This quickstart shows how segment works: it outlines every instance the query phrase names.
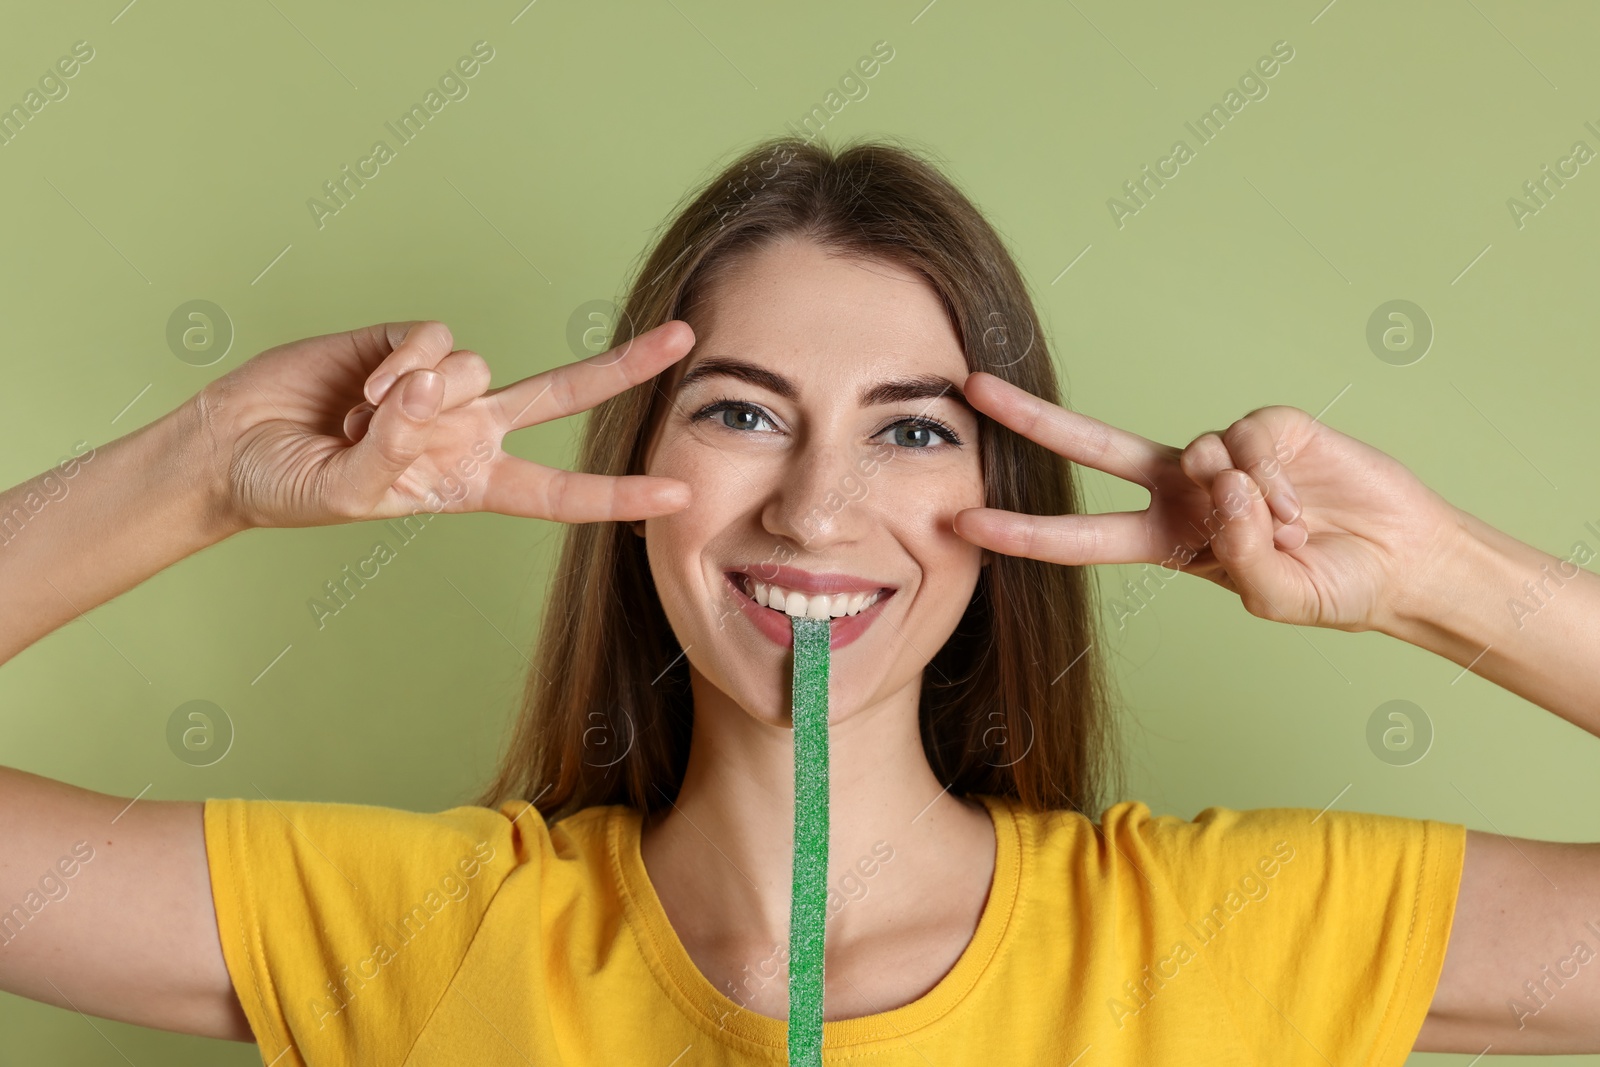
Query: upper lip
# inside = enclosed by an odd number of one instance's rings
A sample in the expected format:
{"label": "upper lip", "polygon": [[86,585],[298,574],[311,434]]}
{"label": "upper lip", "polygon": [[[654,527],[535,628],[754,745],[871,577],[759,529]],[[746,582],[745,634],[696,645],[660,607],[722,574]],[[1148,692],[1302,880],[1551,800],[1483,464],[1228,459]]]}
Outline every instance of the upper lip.
{"label": "upper lip", "polygon": [[789,591],[809,594],[869,593],[881,590],[893,591],[896,587],[889,583],[838,572],[818,573],[792,567],[765,563],[732,568],[728,573],[746,575],[756,581],[778,586]]}

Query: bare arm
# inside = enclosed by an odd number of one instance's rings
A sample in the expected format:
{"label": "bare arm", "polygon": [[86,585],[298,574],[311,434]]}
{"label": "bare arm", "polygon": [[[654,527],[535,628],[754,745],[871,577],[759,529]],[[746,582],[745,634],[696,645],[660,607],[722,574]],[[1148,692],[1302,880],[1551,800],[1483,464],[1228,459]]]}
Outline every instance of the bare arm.
{"label": "bare arm", "polygon": [[[71,1010],[157,1028],[246,1042],[253,1039],[224,965],[210,891],[199,802],[128,801],[8,768],[0,771],[0,989]],[[55,629],[242,527],[228,520],[224,492],[204,454],[202,408],[193,400],[138,430],[0,494],[0,583],[8,608],[0,614],[0,663]]]}
{"label": "bare arm", "polygon": [[[1595,555],[1586,545],[1561,558],[1536,550],[1449,504],[1393,458],[1290,406],[1259,407],[1220,432],[1206,432],[1180,450],[1043,401],[993,375],[975,371],[965,383],[965,395],[980,411],[1061,455],[1151,489],[1152,503],[1142,512],[1037,516],[986,508],[964,510],[955,517],[956,533],[987,549],[1069,564],[1156,562],[1204,577],[1239,595],[1252,615],[1292,624],[1386,633],[1445,656],[1595,735],[1600,730],[1600,578],[1583,568]],[[1600,844],[1533,841],[1468,830],[1462,878],[1441,977],[1414,1047],[1422,1052],[1600,1052]]]}
{"label": "bare arm", "polygon": [[[1430,1011],[1414,1046],[1419,1051],[1549,1054],[1600,1052],[1600,844],[1535,841],[1469,830],[1463,875],[1446,958]],[[1462,512],[1459,537],[1442,545],[1431,566],[1424,567],[1399,613],[1379,629],[1447,657],[1592,733],[1600,734],[1600,577],[1577,565],[1586,555],[1563,559],[1544,553]]]}
{"label": "bare arm", "polygon": [[1600,862],[1600,844],[1539,841],[1468,830],[1464,870],[1443,969],[1428,1014],[1413,1046],[1416,1051],[1506,1054],[1594,1053],[1600,1050]]}
{"label": "bare arm", "polygon": [[121,594],[166,567],[242,529],[226,508],[227,489],[205,452],[204,410],[198,397],[140,429],[0,494],[0,583],[7,609],[0,613],[0,663],[5,662],[64,623]]}
{"label": "bare arm", "polygon": [[204,845],[201,801],[129,801],[9,768],[0,770],[0,938],[0,989],[67,1009],[144,1026],[203,1036],[249,1042],[254,1039],[225,968],[213,905]]}
{"label": "bare arm", "polygon": [[[687,352],[693,337],[686,325],[667,325],[633,340],[628,347],[545,372],[488,393],[489,367],[475,352],[453,351],[450,331],[439,322],[385,324],[297,341],[261,353],[154,422],[0,495],[0,663],[10,659],[43,636],[176,562],[237,532],[258,526],[311,526],[441,511],[484,511],[569,522],[647,518],[682,508],[687,487],[666,478],[604,476],[552,470],[502,453],[499,442],[508,431],[581,411],[651,376]],[[0,990],[105,1018],[202,1036],[252,1041],[251,1031],[226,969],[211,892],[200,801],[130,801],[0,766]],[[392,373],[386,392],[374,383]]]}
{"label": "bare arm", "polygon": [[1580,565],[1596,558],[1594,548],[1560,557],[1543,552],[1458,509],[1458,534],[1440,542],[1433,557],[1407,587],[1405,598],[1374,628],[1445,657],[1600,737],[1600,576]]}

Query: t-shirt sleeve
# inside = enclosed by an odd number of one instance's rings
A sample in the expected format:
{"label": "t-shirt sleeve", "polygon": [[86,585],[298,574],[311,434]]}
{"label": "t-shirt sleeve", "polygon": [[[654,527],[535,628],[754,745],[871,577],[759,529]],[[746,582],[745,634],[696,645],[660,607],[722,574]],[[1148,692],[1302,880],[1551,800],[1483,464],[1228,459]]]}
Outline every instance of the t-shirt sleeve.
{"label": "t-shirt sleeve", "polygon": [[1360,812],[1290,808],[1243,810],[1211,807],[1188,821],[1172,816],[1152,817],[1145,804],[1130,800],[1107,809],[1101,821],[1108,838],[1148,876],[1151,892],[1167,893],[1174,940],[1201,962],[1242,1040],[1268,1063],[1328,1063],[1379,1066],[1404,1064],[1427,1013],[1440,975],[1455,909],[1465,850],[1464,825]]}
{"label": "t-shirt sleeve", "polygon": [[204,828],[211,886],[224,960],[265,1062],[280,1067],[318,1063],[401,1063],[448,987],[498,888],[517,866],[538,861],[547,827],[536,809],[464,807],[428,814],[367,805],[259,799],[209,799],[204,806]]}

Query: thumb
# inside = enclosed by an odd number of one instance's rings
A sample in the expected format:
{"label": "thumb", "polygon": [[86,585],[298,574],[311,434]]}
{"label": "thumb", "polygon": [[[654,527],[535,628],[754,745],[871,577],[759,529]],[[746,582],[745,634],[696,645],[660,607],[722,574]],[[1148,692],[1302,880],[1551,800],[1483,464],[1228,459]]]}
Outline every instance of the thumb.
{"label": "thumb", "polygon": [[1286,580],[1293,564],[1278,552],[1274,539],[1271,515],[1259,484],[1248,473],[1229,466],[1217,472],[1210,485],[1215,512],[1223,526],[1213,537],[1211,544],[1213,554],[1226,570],[1247,610],[1259,617],[1275,621],[1298,622],[1296,595],[1294,584]]}
{"label": "thumb", "polygon": [[338,455],[343,467],[342,476],[329,484],[354,486],[368,507],[374,507],[424,450],[432,434],[443,399],[445,383],[443,375],[434,370],[418,369],[405,374],[385,394],[371,417],[366,433],[360,440]]}

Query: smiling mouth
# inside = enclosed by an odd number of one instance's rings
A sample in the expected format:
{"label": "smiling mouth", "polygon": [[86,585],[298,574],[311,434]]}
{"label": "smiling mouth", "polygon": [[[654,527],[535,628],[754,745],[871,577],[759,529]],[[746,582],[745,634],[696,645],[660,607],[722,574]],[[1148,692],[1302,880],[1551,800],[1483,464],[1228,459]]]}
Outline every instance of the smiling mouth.
{"label": "smiling mouth", "polygon": [[856,616],[894,593],[894,589],[886,587],[869,593],[807,594],[769,583],[759,581],[746,574],[731,571],[727,576],[739,591],[760,606],[793,617],[823,619]]}

